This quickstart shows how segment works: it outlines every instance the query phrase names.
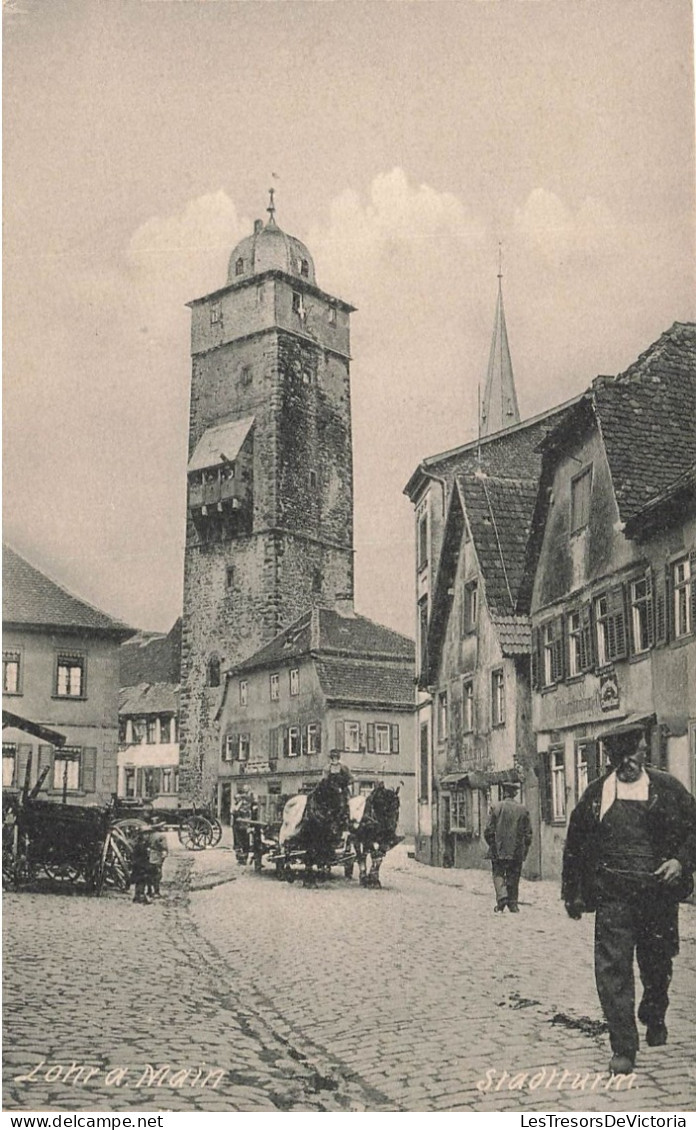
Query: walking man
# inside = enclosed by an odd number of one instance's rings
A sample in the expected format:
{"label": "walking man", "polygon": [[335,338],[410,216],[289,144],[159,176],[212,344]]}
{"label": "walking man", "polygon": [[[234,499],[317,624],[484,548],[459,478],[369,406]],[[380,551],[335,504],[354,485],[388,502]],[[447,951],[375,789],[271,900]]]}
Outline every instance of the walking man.
{"label": "walking man", "polygon": [[160,888],[164,861],[169,851],[165,830],[160,821],[155,817],[149,832],[148,845],[148,857],[150,876],[147,893],[150,897],[161,898]]}
{"label": "walking man", "polygon": [[584,911],[595,911],[595,973],[598,995],[608,1025],[612,1054],[609,1071],[616,1074],[632,1073],[639,1044],[635,1013],[634,951],[637,959],[643,991],[637,1017],[646,1027],[646,1044],[651,1047],[665,1045],[668,1037],[665,1020],[673,958],[678,952],[678,904],[694,890],[692,873],[696,866],[696,801],[674,776],[645,765],[648,747],[643,732],[634,731],[614,739],[609,773],[589,785],[570,817],[563,864],[562,894],[569,917],[579,919]]}
{"label": "walking man", "polygon": [[511,913],[519,913],[518,894],[521,871],[532,841],[532,831],[529,810],[515,799],[519,785],[515,782],[505,782],[503,786],[503,800],[492,806],[483,836],[489,846],[489,857],[492,863],[492,872],[496,898],[495,913],[502,913],[507,905]]}

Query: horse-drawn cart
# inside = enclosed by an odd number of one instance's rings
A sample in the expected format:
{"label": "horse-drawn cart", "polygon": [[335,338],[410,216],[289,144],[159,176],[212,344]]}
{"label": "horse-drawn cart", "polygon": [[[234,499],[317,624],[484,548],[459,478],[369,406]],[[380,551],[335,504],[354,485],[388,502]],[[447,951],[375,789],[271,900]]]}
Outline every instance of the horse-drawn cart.
{"label": "horse-drawn cart", "polygon": [[114,814],[115,826],[123,830],[130,837],[155,819],[164,829],[176,831],[180,843],[188,850],[196,851],[217,846],[222,836],[222,826],[209,805],[171,808],[156,808],[149,802],[131,802],[116,798],[114,802]]}
{"label": "horse-drawn cart", "polygon": [[60,884],[84,884],[87,890],[99,896],[106,885],[123,890],[128,886],[130,866],[130,843],[124,833],[112,824],[111,810],[107,807],[92,807],[56,803],[21,794],[4,799],[3,824],[3,885],[15,890],[44,876]]}

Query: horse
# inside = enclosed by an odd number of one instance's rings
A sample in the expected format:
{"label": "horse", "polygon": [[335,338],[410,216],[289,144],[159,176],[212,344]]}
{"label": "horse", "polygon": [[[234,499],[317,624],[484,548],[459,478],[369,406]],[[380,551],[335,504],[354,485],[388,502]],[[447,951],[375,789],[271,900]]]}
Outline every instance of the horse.
{"label": "horse", "polygon": [[[378,782],[368,795],[352,798],[350,803],[351,813],[351,827],[350,838],[355,850],[359,868],[360,886],[371,888],[382,888],[379,875],[382,862],[386,853],[404,838],[396,835],[400,804],[398,787],[394,789],[387,788],[383,782]],[[370,870],[366,870],[368,857],[370,858]]]}
{"label": "horse", "polygon": [[[327,776],[307,795],[300,794],[289,799],[284,808],[283,819],[279,835],[279,846],[285,849],[286,859],[294,852],[302,853],[305,865],[304,885],[314,886],[316,881],[315,866],[321,875],[336,862],[336,852],[348,830],[349,813],[344,792]],[[287,878],[292,874],[287,865],[283,870]]]}

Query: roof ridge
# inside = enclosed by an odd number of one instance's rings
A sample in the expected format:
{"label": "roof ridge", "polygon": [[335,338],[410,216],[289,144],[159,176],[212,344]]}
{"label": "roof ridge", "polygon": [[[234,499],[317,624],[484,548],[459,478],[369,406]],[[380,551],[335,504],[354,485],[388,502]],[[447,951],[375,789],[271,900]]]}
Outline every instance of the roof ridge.
{"label": "roof ridge", "polygon": [[8,542],[3,541],[2,546],[3,559],[7,551],[13,554],[26,566],[35,573],[47,580],[65,595],[91,611],[111,621],[114,627],[137,631],[137,629],[133,629],[125,621],[118,619],[84,598],[71,591],[62,583],[58,581],[49,573],[35,565],[20,553]]}

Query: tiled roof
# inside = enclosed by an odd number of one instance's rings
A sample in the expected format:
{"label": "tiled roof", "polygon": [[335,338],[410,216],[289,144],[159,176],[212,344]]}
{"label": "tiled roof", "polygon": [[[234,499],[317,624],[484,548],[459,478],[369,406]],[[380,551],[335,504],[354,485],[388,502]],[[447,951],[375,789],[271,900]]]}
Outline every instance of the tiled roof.
{"label": "tiled roof", "polygon": [[316,668],[321,686],[327,698],[334,702],[377,704],[393,708],[412,709],[414,698],[414,668],[412,663],[396,663],[372,662],[364,660],[320,657],[316,661]]}
{"label": "tiled roof", "polygon": [[531,654],[531,624],[526,616],[495,616],[494,621],[499,642],[504,655],[513,656]]}
{"label": "tiled roof", "polygon": [[319,607],[305,613],[267,645],[240,664],[234,666],[236,671],[249,670],[281,663],[313,652],[324,654],[329,653],[363,657],[401,658],[413,662],[415,653],[415,646],[412,640],[365,617],[358,615],[345,615],[333,609]]}
{"label": "tiled roof", "polygon": [[5,623],[57,628],[62,628],[118,634],[123,638],[133,634],[133,630],[81,599],[75,596],[41,572],[8,546],[3,545],[3,619]]}
{"label": "tiled roof", "polygon": [[162,683],[150,684],[146,682],[136,686],[130,686],[122,689],[119,696],[119,715],[177,714],[179,703],[179,685],[172,683]]}
{"label": "tiled roof", "polygon": [[696,464],[696,323],[674,323],[633,365],[614,379],[601,377],[593,382],[592,395],[604,442],[622,521],[627,522],[654,498],[667,490]]}
{"label": "tiled roof", "polygon": [[492,614],[511,615],[516,611],[524,570],[526,550],[539,481],[494,477],[481,472],[458,477],[481,571],[484,578],[487,604]]}
{"label": "tiled roof", "polygon": [[181,655],[181,637],[182,621],[179,617],[168,634],[149,632],[139,632],[129,640],[122,644],[120,651],[120,687],[131,687],[143,683],[178,683],[180,675]]}
{"label": "tiled roof", "polygon": [[523,479],[538,478],[542,460],[537,448],[577,401],[577,397],[555,408],[505,430],[472,442],[455,449],[424,459],[404,490],[410,497],[414,497],[423,472],[431,471],[451,482],[456,475],[470,473],[480,469],[491,475],[506,477],[513,473]]}

